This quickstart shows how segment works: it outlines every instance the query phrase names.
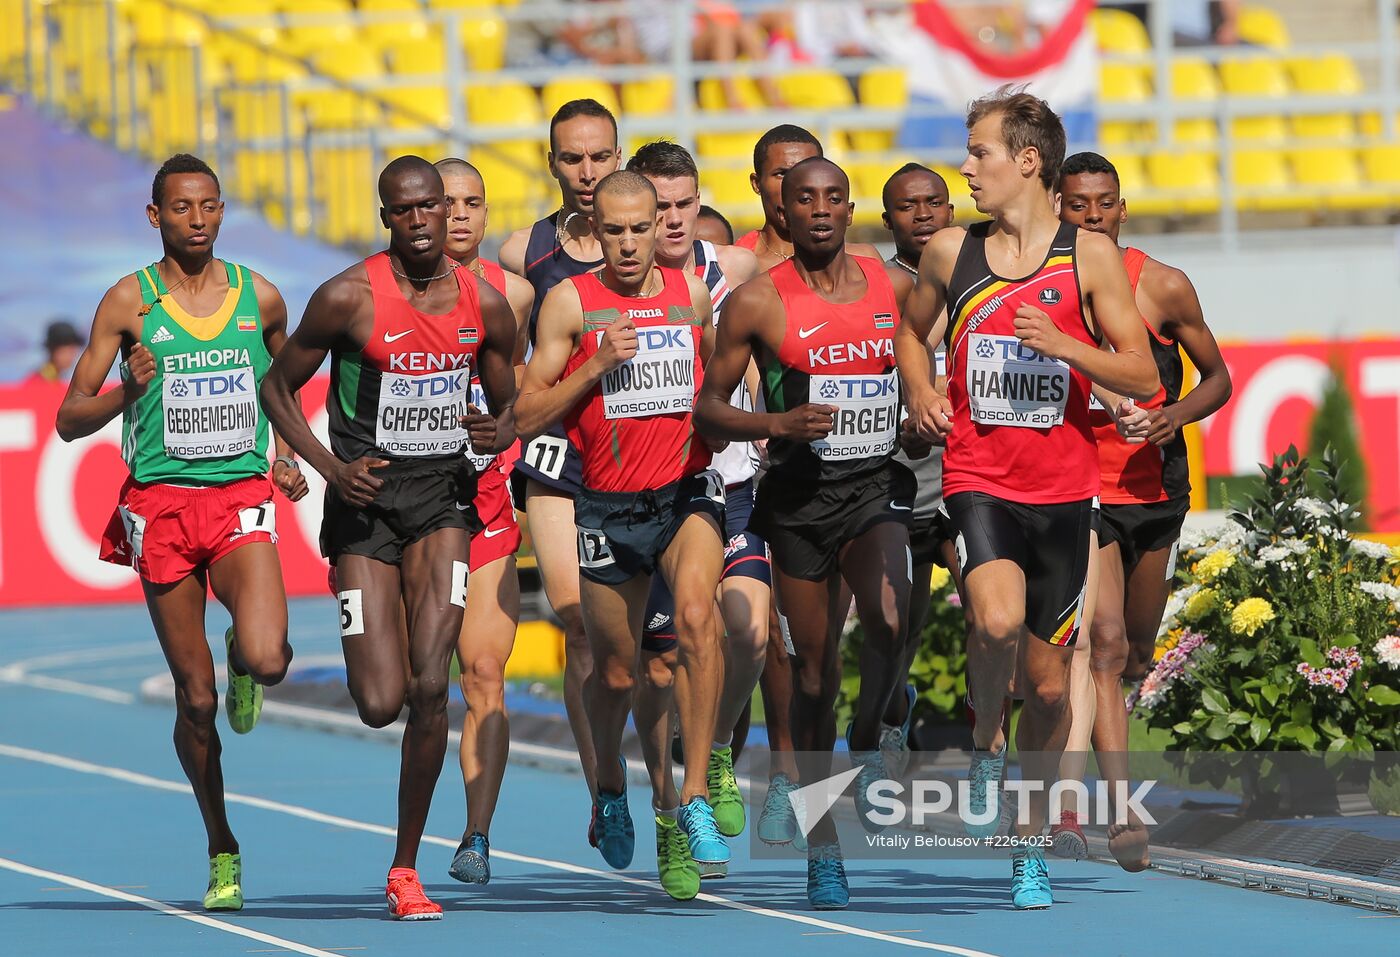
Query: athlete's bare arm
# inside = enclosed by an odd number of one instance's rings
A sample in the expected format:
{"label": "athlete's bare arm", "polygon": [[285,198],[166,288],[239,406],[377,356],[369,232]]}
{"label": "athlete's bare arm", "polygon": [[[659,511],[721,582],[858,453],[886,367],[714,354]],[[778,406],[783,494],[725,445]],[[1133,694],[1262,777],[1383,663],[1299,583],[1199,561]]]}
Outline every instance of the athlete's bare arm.
{"label": "athlete's bare arm", "polygon": [[506,450],[515,440],[513,408],[516,397],[514,362],[518,327],[515,313],[506,297],[488,283],[480,282],[478,286],[480,306],[484,331],[476,356],[476,367],[489,408],[489,414],[470,405],[461,423],[468,429],[473,449],[483,454],[493,454]]}
{"label": "athlete's bare arm", "polygon": [[716,247],[716,255],[722,271],[729,285],[736,288],[757,275],[759,271],[758,256],[752,251],[739,246],[724,245]]}
{"label": "athlete's bare arm", "polygon": [[370,473],[370,469],[389,464],[386,460],[366,456],[349,463],[340,461],[313,433],[295,396],[319,369],[330,349],[339,346],[350,352],[364,348],[373,325],[373,300],[364,263],[357,263],[319,287],[308,304],[300,325],[287,339],[263,381],[259,394],[265,411],[276,430],[298,454],[326,480],[348,504],[361,507],[370,504],[384,482]]}
{"label": "athlete's bare arm", "polygon": [[1107,236],[1080,229],[1077,234],[1076,263],[1082,293],[1086,300],[1086,315],[1090,315],[1111,348],[1112,352],[1072,338],[1058,329],[1045,311],[1025,303],[1016,310],[1015,335],[1042,356],[1062,360],[1093,381],[1115,392],[1140,400],[1150,399],[1161,385],[1147,342],[1147,331],[1136,305],[1119,249]]}
{"label": "athlete's bare arm", "polygon": [[847,255],[851,255],[872,258],[883,262],[884,257],[880,253],[877,247],[872,244],[864,243],[847,243],[845,246],[845,251]]}
{"label": "athlete's bare arm", "polygon": [[518,276],[524,277],[525,267],[525,258],[529,237],[533,227],[524,227],[513,232],[502,245],[499,255],[499,262],[505,270]]}
{"label": "athlete's bare arm", "polygon": [[1232,390],[1231,377],[1212,332],[1205,322],[1202,309],[1194,287],[1183,271],[1148,258],[1137,289],[1144,299],[1144,312],[1151,311],[1162,334],[1178,341],[1201,376],[1200,382],[1176,403],[1160,408],[1148,410],[1146,440],[1160,446],[1170,442],[1182,426],[1205,418],[1221,408],[1230,397]]}
{"label": "athlete's bare arm", "polygon": [[522,375],[529,342],[529,316],[534,303],[535,293],[530,283],[514,273],[507,271],[504,275],[506,287],[506,297],[515,315],[517,326],[516,341],[513,361]]}
{"label": "athlete's bare arm", "polygon": [[[250,270],[251,279],[258,304],[262,325],[264,343],[269,353],[274,359],[280,352],[287,339],[287,308],[285,302],[276,287],[259,274]],[[279,489],[292,501],[297,501],[304,497],[308,489],[306,481],[299,468],[286,465],[284,461],[274,461],[271,471],[272,479]],[[272,429],[275,459],[284,459],[293,457],[293,451],[277,431]],[[299,396],[294,397],[299,403]]]}
{"label": "athlete's bare arm", "polygon": [[765,272],[734,291],[724,305],[724,320],[719,326],[716,346],[706,370],[695,412],[696,430],[708,438],[723,441],[751,441],[786,437],[798,441],[813,441],[824,437],[832,430],[835,407],[806,403],[784,413],[758,413],[735,408],[729,400],[759,350],[778,353],[786,328],[783,306],[770,277]]}
{"label": "athlete's bare arm", "polygon": [[935,440],[952,429],[951,407],[946,398],[935,386],[929,344],[944,338],[947,326],[946,295],[947,285],[966,233],[961,227],[950,227],[935,232],[921,254],[918,280],[908,295],[894,337],[895,356],[910,418],[916,431],[925,439]]}
{"label": "athlete's bare arm", "polygon": [[583,310],[576,286],[570,282],[561,282],[547,294],[538,316],[535,349],[527,366],[515,410],[516,427],[523,440],[534,438],[563,419],[608,372],[637,354],[638,342],[635,321],[624,317],[614,322],[605,329],[596,353],[566,378],[561,379],[570,358],[576,350],[583,331]]}
{"label": "athlete's bare arm", "polygon": [[687,284],[696,318],[701,328],[700,355],[702,366],[708,363],[714,351],[716,340],[715,323],[713,322],[712,307],[709,290],[704,281],[690,272],[686,272]]}
{"label": "athlete's bare arm", "polygon": [[[142,299],[138,279],[129,274],[108,290],[97,309],[88,342],[76,364],[64,399],[56,415],[56,432],[65,442],[96,433],[143,395],[155,372],[154,357],[140,340]],[[120,352],[129,366],[121,385],[102,394],[101,390],[113,363]]]}

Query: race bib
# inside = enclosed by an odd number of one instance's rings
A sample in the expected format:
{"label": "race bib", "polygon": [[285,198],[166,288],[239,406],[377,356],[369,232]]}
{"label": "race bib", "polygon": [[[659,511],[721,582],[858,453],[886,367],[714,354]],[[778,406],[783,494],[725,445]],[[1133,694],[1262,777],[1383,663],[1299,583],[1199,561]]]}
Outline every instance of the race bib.
{"label": "race bib", "polygon": [[146,518],[131,511],[126,506],[119,506],[118,510],[123,526],[125,536],[131,552],[134,566],[136,566],[142,555],[146,525]]}
{"label": "race bib", "polygon": [[614,564],[615,558],[605,534],[601,530],[585,528],[581,526],[577,528],[578,556],[580,568],[602,568]]}
{"label": "race bib", "polygon": [[403,457],[417,457],[447,455],[460,451],[467,442],[467,433],[460,423],[471,395],[469,370],[460,370],[424,375],[405,375],[387,372],[382,374],[376,418],[375,445],[384,452]]}
{"label": "race bib", "polygon": [[245,535],[257,532],[262,532],[271,536],[273,543],[277,541],[275,522],[275,503],[271,499],[259,505],[238,510],[239,530],[238,535]]}
{"label": "race bib", "polygon": [[[483,473],[488,469],[496,457],[491,454],[477,454],[472,448],[469,435],[468,435],[465,452],[466,456],[478,473]],[[488,412],[488,407],[484,391],[479,381],[473,380],[470,387],[470,403],[483,412]]]}
{"label": "race bib", "polygon": [[900,402],[897,372],[892,371],[860,375],[811,375],[809,381],[809,402],[835,406],[833,430],[826,438],[812,443],[812,448],[821,459],[831,461],[878,457],[890,453],[894,449],[899,418]]}
{"label": "race bib", "polygon": [[1070,369],[1064,362],[1042,356],[1015,337],[973,333],[969,335],[966,378],[972,420],[981,424],[1043,429],[1062,424],[1070,388]]}
{"label": "race bib", "polygon": [[252,451],[256,445],[258,418],[257,384],[253,369],[249,365],[215,372],[181,373],[164,373],[163,380],[164,444],[167,455],[177,459],[190,460],[230,457]]}
{"label": "race bib", "polygon": [[530,468],[553,480],[559,480],[565,470],[568,447],[567,440],[556,436],[542,435],[525,444],[521,460]]}
{"label": "race bib", "polygon": [[[635,356],[604,375],[601,385],[605,419],[646,417],[692,411],[696,389],[695,374],[697,364],[693,326],[647,326],[638,329],[638,351]],[[601,329],[597,334],[600,342],[604,333]]]}

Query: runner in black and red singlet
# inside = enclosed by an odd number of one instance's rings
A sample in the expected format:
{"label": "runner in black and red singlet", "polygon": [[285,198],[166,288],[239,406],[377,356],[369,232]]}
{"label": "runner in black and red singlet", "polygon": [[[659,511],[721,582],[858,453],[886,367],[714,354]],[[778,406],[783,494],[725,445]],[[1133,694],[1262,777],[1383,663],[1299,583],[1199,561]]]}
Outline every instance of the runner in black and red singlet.
{"label": "runner in black and red singlet", "polygon": [[[390,233],[390,247],[322,284],[264,382],[262,397],[269,416],[297,452],[327,480],[321,547],[334,566],[348,685],[363,722],[383,728],[409,708],[400,770],[398,840],[385,892],[392,917],[413,920],[441,918],[442,908],[426,898],[415,869],[416,855],[447,744],[446,704],[450,658],[461,631],[466,595],[470,537],[480,528],[474,505],[477,473],[464,453],[469,437],[479,452],[500,453],[515,440],[509,412],[516,392],[512,362],[517,327],[507,299],[444,254],[447,225],[444,186],[438,171],[424,159],[412,155],[391,161],[380,176],[381,218]],[[333,364],[329,402],[331,450],[314,437],[295,397],[330,353]],[[471,375],[478,369],[490,414],[469,412]],[[399,626],[406,613],[408,671]]]}
{"label": "runner in black and red singlet", "polygon": [[[734,774],[734,758],[739,746],[734,729],[743,721],[764,664],[769,620],[771,574],[765,541],[749,529],[758,454],[752,443],[736,441],[714,456],[712,465],[726,487],[725,561],[718,596],[725,637],[724,687],[707,771],[711,803],[720,832],[730,838],[743,832],[746,808]],[[659,141],[640,146],[626,167],[647,177],[658,193],[659,234],[655,253],[657,265],[695,273],[709,289],[715,323],[732,290],[755,275],[758,263],[752,252],[729,245],[718,246],[695,239],[700,203],[698,169],[688,150],[673,142]],[[639,728],[651,727],[652,733],[640,732],[649,746],[666,746],[659,717],[670,709],[670,678],[675,658],[675,604],[665,580],[655,578],[646,612],[643,639],[645,673],[634,711]],[[757,370],[752,369],[730,399],[740,408],[752,409],[758,383]]]}
{"label": "runner in black and red singlet", "polygon": [[[1122,426],[1134,437],[1124,438],[1109,411],[1118,404],[1108,395],[1108,408],[1096,398],[1091,404],[1091,422],[1097,442],[1101,482],[1100,573],[1096,609],[1090,625],[1091,672],[1097,700],[1091,734],[1103,777],[1111,783],[1127,780],[1127,714],[1121,706],[1124,680],[1140,681],[1151,667],[1153,649],[1174,574],[1176,546],[1191,494],[1183,427],[1216,412],[1228,399],[1232,388],[1229,374],[1190,280],[1181,272],[1127,246],[1121,253],[1137,306],[1147,325],[1149,345],[1164,388],[1135,408],[1119,406]],[[1104,156],[1085,152],[1069,157],[1062,168],[1059,183],[1061,220],[1107,236],[1116,244],[1128,213],[1116,169]],[[1146,828],[1136,819],[1110,829],[1110,849],[1125,869],[1140,870],[1149,864]],[[1183,398],[1183,349],[1201,375],[1200,382]]]}
{"label": "runner in black and red singlet", "polygon": [[[968,157],[962,168],[978,210],[995,218],[966,230],[954,227],[935,233],[921,257],[919,281],[896,339],[910,414],[924,435],[947,434],[943,482],[973,627],[969,642],[969,688],[978,714],[999,714],[1014,673],[1025,702],[1017,736],[1025,777],[1044,782],[1045,790],[1032,794],[1015,827],[1019,838],[1039,837],[1047,822],[1048,796],[1068,734],[1071,647],[1076,639],[1088,565],[1091,510],[1099,488],[1097,455],[1088,415],[1089,382],[1140,398],[1151,397],[1160,384],[1120,258],[1110,241],[1057,220],[1051,198],[1064,153],[1065,133],[1059,118],[1037,97],[1004,89],[974,102],[968,114]],[[1007,742],[999,722],[977,721],[971,770],[972,800],[964,822],[975,837],[995,833]],[[1013,902],[1019,908],[1048,908],[1053,898],[1040,848],[1021,845],[1013,857]],[[948,355],[948,397],[929,384],[929,334],[945,339]],[[1101,336],[1115,351],[1100,350]]]}
{"label": "runner in black and red singlet", "polygon": [[[462,629],[457,646],[461,685],[466,704],[459,758],[467,794],[467,822],[462,841],[448,871],[454,879],[483,884],[490,881],[489,832],[508,758],[509,727],[504,698],[504,667],[513,647],[520,616],[520,592],[515,556],[522,539],[510,494],[509,475],[521,452],[518,441],[499,455],[467,453],[478,473],[476,507],[482,528],[472,537],[469,560],[469,585]],[[527,281],[478,256],[487,225],[486,188],[478,170],[464,160],[451,158],[435,163],[443,179],[448,207],[447,254],[509,300],[519,330],[514,352],[517,381],[523,369],[534,290]],[[487,406],[479,375],[472,378],[472,403],[478,410]]]}
{"label": "runner in black and red singlet", "polygon": [[[849,606],[837,599],[843,579],[854,594],[865,637],[861,658],[861,695],[847,739],[861,770],[855,786],[857,810],[868,813],[867,785],[887,776],[879,747],[879,723],[897,683],[906,635],[909,582],[908,528],[914,490],[913,474],[891,460],[901,432],[899,387],[892,338],[902,302],[914,284],[911,276],[876,259],[848,255],[843,242],[852,212],[847,175],[828,159],[812,158],[795,165],[784,180],[781,206],[797,255],[737,289],[729,300],[703,390],[696,422],[705,433],[727,441],[768,440],[769,467],[759,486],[752,527],[770,542],[778,598],[787,620],[797,668],[793,728],[796,751],[829,755],[835,742],[834,705],[840,682],[836,644]],[[808,897],[818,910],[846,907],[849,893],[840,850],[829,816],[800,828],[808,843]],[[753,360],[758,361],[766,413],[734,408],[729,398]],[[814,763],[800,769],[802,778],[816,781],[830,772]]]}
{"label": "runner in black and red singlet", "polygon": [[685,741],[685,774],[678,799],[670,778],[668,748],[648,748],[646,755],[654,784],[658,869],[663,887],[676,899],[694,898],[701,878],[725,875],[730,855],[707,801],[706,768],[723,678],[714,599],[721,572],[725,488],[718,474],[707,469],[712,454],[692,429],[692,413],[701,375],[701,359],[714,344],[709,291],[700,279],[682,271],[655,267],[656,191],[644,176],[619,170],[597,186],[593,224],[605,255],[603,269],[563,282],[546,297],[517,412],[522,435],[531,436],[561,421],[582,458],[584,486],[575,503],[582,606],[595,664],[587,707],[599,763],[589,838],[612,867],[627,868],[634,853],[634,832],[627,801],[621,738],[632,703],[643,613],[653,573],[661,572],[676,598],[678,653],[675,694]]}
{"label": "runner in black and red singlet", "polygon": [[[549,168],[559,187],[561,208],[554,214],[512,234],[501,247],[500,260],[506,270],[526,279],[535,291],[529,334],[534,342],[538,314],[549,291],[566,279],[597,268],[602,262],[601,247],[590,226],[595,190],[601,179],[618,168],[620,160],[616,120],[608,109],[592,99],[578,99],[563,104],[550,120]],[[562,427],[558,426],[522,445],[522,456],[511,472],[515,504],[526,513],[532,546],[547,600],[563,626],[565,641],[564,703],[590,794],[597,793],[593,772],[596,765],[584,701],[584,684],[592,669],[592,659],[581,616],[573,503],[582,483],[579,455],[568,443]]]}

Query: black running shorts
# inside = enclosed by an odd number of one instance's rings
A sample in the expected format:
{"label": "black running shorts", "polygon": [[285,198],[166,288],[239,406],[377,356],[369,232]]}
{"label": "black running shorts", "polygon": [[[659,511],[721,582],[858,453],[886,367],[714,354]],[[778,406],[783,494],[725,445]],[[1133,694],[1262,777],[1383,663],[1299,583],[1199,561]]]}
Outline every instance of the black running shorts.
{"label": "black running shorts", "polygon": [[956,536],[954,541],[964,582],[976,567],[994,560],[1012,560],[1023,570],[1026,581],[1026,626],[1036,637],[1056,645],[1073,646],[1078,636],[1089,558],[1089,541],[1094,499],[1052,504],[1026,505],[976,491],[958,493],[945,499]]}
{"label": "black running shorts", "polygon": [[446,459],[398,460],[371,473],[385,482],[374,501],[363,509],[346,504],[330,486],[326,491],[320,540],[321,552],[333,564],[344,554],[362,555],[392,565],[400,565],[405,547],[442,528],[461,528],[471,536],[482,528],[474,504],[477,480],[474,468],[464,455]]}
{"label": "black running shorts", "polygon": [[523,444],[520,457],[512,467],[510,479],[513,500],[521,511],[526,511],[527,497],[526,492],[527,482],[532,479],[549,489],[571,496],[576,496],[582,488],[582,461],[578,452],[566,438],[562,426],[556,426],[547,432]]}
{"label": "black running shorts", "polygon": [[955,540],[949,516],[944,512],[945,507],[941,502],[937,509],[926,515],[915,514],[911,526],[910,541],[913,563],[916,567],[925,564],[945,565],[942,546]]}
{"label": "black running shorts", "polygon": [[1101,548],[1115,542],[1119,544],[1124,568],[1133,568],[1144,553],[1169,548],[1179,539],[1185,516],[1189,508],[1189,497],[1182,497],[1152,504],[1105,504],[1101,506],[1101,523],[1099,543]]}
{"label": "black running shorts", "polygon": [[910,526],[916,479],[907,467],[891,461],[878,470],[842,480],[823,482],[802,482],[770,471],[761,480],[750,528],[768,542],[775,567],[790,577],[811,581],[825,580],[837,569],[840,550],[847,543],[883,521]]}
{"label": "black running shorts", "polygon": [[725,489],[722,478],[714,470],[707,470],[657,489],[634,492],[601,492],[583,488],[575,500],[575,522],[577,530],[579,568],[582,576],[600,584],[619,585],[640,574],[653,574],[656,570],[661,556],[673,540],[687,517],[697,513],[711,515],[722,532],[725,524]]}

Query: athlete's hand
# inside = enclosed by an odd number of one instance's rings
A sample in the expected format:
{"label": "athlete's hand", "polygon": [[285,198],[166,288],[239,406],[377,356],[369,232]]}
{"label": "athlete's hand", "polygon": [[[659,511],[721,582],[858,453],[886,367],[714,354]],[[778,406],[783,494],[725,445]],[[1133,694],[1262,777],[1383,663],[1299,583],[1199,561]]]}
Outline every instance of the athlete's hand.
{"label": "athlete's hand", "polygon": [[126,370],[122,377],[122,381],[127,404],[131,403],[146,393],[149,384],[154,377],[156,369],[154,356],[143,343],[138,342],[133,348],[125,362]]}
{"label": "athlete's hand", "polygon": [[495,451],[498,432],[495,417],[482,412],[473,404],[468,404],[466,414],[460,417],[460,424],[467,429],[473,451],[477,454],[487,454]]}
{"label": "athlete's hand", "polygon": [[712,453],[717,454],[726,450],[731,443],[727,440],[716,438],[702,434],[701,437],[707,449]]}
{"label": "athlete's hand", "polygon": [[1115,415],[1118,431],[1128,444],[1143,444],[1147,439],[1150,410],[1139,407],[1132,398],[1124,398],[1118,406]]}
{"label": "athlete's hand", "polygon": [[953,422],[951,405],[947,397],[932,388],[924,399],[909,402],[909,417],[907,421],[912,422],[914,431],[925,440],[935,442],[952,431]]}
{"label": "athlete's hand", "polygon": [[920,435],[912,419],[906,418],[901,422],[898,437],[899,445],[909,459],[923,459],[929,455],[935,443],[934,441]]}
{"label": "athlete's hand", "polygon": [[1147,411],[1145,440],[1159,447],[1169,443],[1175,439],[1181,427],[1182,423],[1178,421],[1174,406],[1168,406]]}
{"label": "athlete's hand", "polygon": [[1062,352],[1065,346],[1073,341],[1068,336],[1061,332],[1047,313],[1033,306],[1022,303],[1015,312],[1014,325],[1015,335],[1026,345],[1044,357],[1056,359],[1063,358]]}
{"label": "athlete's hand", "polygon": [[385,467],[391,464],[386,460],[365,456],[350,462],[341,463],[330,476],[331,483],[342,500],[350,505],[362,508],[370,505],[384,484],[384,480],[372,474],[371,470]]}
{"label": "athlete's hand", "polygon": [[599,343],[596,355],[605,372],[611,371],[635,356],[638,351],[638,343],[637,326],[631,318],[620,318],[606,328]]}
{"label": "athlete's hand", "polygon": [[834,428],[834,415],[838,408],[828,405],[806,403],[778,416],[775,429],[772,437],[786,439],[799,442],[813,442],[825,438]]}
{"label": "athlete's hand", "polygon": [[298,501],[307,494],[308,488],[306,480],[299,467],[288,465],[284,462],[278,461],[273,464],[271,475],[275,484],[282,493],[292,502]]}

